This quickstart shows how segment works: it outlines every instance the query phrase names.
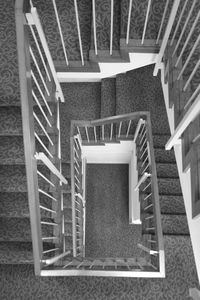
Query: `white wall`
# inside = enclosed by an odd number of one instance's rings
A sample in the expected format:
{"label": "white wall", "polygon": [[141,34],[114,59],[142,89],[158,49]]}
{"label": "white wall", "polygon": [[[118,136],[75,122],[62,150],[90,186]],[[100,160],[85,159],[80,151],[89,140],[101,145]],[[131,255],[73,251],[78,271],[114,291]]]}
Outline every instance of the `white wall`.
{"label": "white wall", "polygon": [[114,143],[116,144],[108,143],[104,145],[106,146],[82,146],[82,156],[87,158],[87,163],[103,164],[107,163],[108,164],[121,164],[125,163],[129,164],[131,159],[131,156],[133,148],[133,141],[122,141],[119,143]]}

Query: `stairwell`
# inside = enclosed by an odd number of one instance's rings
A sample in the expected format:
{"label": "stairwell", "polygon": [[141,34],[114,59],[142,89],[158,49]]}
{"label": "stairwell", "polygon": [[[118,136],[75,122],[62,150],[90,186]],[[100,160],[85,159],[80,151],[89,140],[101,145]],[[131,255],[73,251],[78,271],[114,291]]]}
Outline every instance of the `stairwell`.
{"label": "stairwell", "polygon": [[[190,287],[196,287],[198,283],[185,211],[175,159],[173,151],[167,152],[164,148],[170,134],[164,103],[161,84],[159,77],[153,77],[153,66],[149,66],[118,75],[114,78],[106,78],[97,83],[63,83],[62,87],[66,102],[61,105],[62,168],[64,176],[70,181],[70,155],[69,128],[71,119],[90,120],[136,111],[145,110],[150,111],[152,124],[156,163],[158,177],[160,201],[166,256],[166,279],[96,278],[35,278],[33,272],[33,262],[26,179],[23,145],[23,138],[16,54],[14,10],[12,1],[0,4],[0,11],[3,21],[0,25],[0,31],[3,38],[3,56],[5,60],[2,64],[1,71],[3,82],[0,92],[0,136],[1,140],[0,149],[0,280],[2,299],[51,299],[67,297],[71,299],[123,299],[180,299],[188,299],[188,291]],[[71,227],[71,206],[70,191],[64,193],[64,202],[66,218],[66,244],[67,250],[72,250]],[[86,1],[82,7],[85,13],[85,20],[83,13],[82,21],[85,26],[85,59],[89,58],[88,34],[91,23],[90,15],[86,13],[91,1]],[[99,15],[99,22],[100,50],[108,50],[109,32],[103,34],[100,24],[106,23],[106,18],[102,21]],[[71,55],[70,60],[80,61],[79,53],[76,40],[73,48],[70,42]],[[52,54],[56,47],[54,59],[63,58],[55,39],[52,43]],[[142,2],[135,3],[139,13],[142,8]],[[69,13],[68,23],[70,19],[72,8],[67,7],[65,11]],[[108,4],[105,2],[99,3],[100,11]],[[116,46],[113,50],[119,50],[119,42],[116,37]],[[43,2],[40,8],[43,14],[46,10]],[[121,15],[121,32],[124,27],[122,23],[123,17]],[[116,15],[121,11],[116,5]],[[133,37],[141,36],[138,31]],[[68,1],[67,5],[72,6],[72,1]],[[122,12],[127,12],[124,5]],[[50,18],[49,26],[53,28]],[[60,2],[60,10],[62,10],[62,3]],[[71,35],[75,36],[73,32],[69,31]],[[49,247],[48,241],[45,247]],[[74,26],[70,24],[70,29]],[[11,51],[6,51],[10,47]],[[49,216],[44,214],[44,218]]]}

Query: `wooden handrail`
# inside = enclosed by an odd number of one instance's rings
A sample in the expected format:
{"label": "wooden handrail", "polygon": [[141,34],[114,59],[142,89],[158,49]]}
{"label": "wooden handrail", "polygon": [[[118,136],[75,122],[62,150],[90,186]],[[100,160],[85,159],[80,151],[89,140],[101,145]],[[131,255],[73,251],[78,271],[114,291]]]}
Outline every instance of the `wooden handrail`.
{"label": "wooden handrail", "polygon": [[145,118],[149,115],[149,112],[147,111],[142,111],[138,112],[137,112],[126,114],[114,116],[97,120],[91,121],[91,126],[107,125],[105,124],[107,124],[120,122],[132,120],[142,118],[142,117]]}
{"label": "wooden handrail", "polygon": [[158,244],[159,258],[159,262],[160,272],[165,275],[165,264],[164,245],[162,229],[160,211],[159,193],[158,189],[157,174],[153,146],[152,127],[151,129],[150,114],[147,119],[147,125],[148,123],[147,130],[147,139],[149,143],[149,149],[151,160],[151,173],[153,181],[152,179],[151,182],[152,198],[154,217],[155,215],[156,232],[155,236],[156,236]]}
{"label": "wooden handrail", "polygon": [[24,23],[24,15],[23,11],[24,1],[22,0],[16,0],[15,5],[16,34],[17,38],[17,43],[19,70],[20,89],[21,99],[22,121],[23,131],[24,147],[26,167],[26,173],[28,177],[27,183],[28,191],[28,196],[30,216],[31,230],[33,250],[34,264],[35,274],[40,275],[42,264],[41,262],[43,249],[42,240],[42,234],[40,220],[40,213],[39,194],[38,190],[37,167],[37,163],[34,157],[35,151],[34,124],[33,115],[33,110],[32,87],[30,73],[31,69],[28,36],[28,32],[26,26]]}

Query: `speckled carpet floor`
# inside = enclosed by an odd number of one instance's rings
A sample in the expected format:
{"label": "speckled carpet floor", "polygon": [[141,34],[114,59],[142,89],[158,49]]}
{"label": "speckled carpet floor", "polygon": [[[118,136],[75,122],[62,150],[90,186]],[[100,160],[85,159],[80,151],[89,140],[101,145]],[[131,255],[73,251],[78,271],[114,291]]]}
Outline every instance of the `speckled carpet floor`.
{"label": "speckled carpet floor", "polygon": [[115,165],[103,164],[88,164],[86,182],[87,186],[86,190],[87,194],[86,219],[86,256],[91,257],[135,257],[140,254],[137,243],[141,242],[141,225],[129,225],[128,205],[129,201],[129,166],[126,164]]}

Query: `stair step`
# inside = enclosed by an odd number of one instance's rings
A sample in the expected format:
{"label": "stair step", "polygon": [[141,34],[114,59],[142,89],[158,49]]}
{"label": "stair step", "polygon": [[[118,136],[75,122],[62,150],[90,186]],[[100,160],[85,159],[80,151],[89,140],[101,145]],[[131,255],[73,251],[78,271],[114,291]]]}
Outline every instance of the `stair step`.
{"label": "stair step", "polygon": [[[185,214],[178,214],[180,215],[174,214],[161,214],[162,230],[164,235],[189,235],[189,230],[187,220],[187,218]],[[143,224],[143,234],[150,233],[154,233],[154,229],[152,232],[151,228],[155,227],[154,220],[152,219],[144,220],[145,224]],[[145,214],[145,217],[147,217],[151,214]],[[147,229],[150,228],[149,230]]]}
{"label": "stair step", "polygon": [[166,144],[170,137],[170,135],[154,134],[153,135],[153,144],[155,148],[163,148],[164,151],[164,149]]}
{"label": "stair step", "polygon": [[175,154],[174,155],[174,150],[166,151],[165,149],[161,148],[154,148],[154,150],[155,158],[156,162],[169,163],[176,163]]}
{"label": "stair step", "polygon": [[62,173],[65,178],[68,179],[71,177],[70,163],[62,162]]}
{"label": "stair step", "polygon": [[[19,106],[2,106],[0,112],[0,135],[8,136],[13,135],[18,136],[23,134],[22,129],[22,124],[21,107]],[[37,106],[34,106],[34,110],[44,127],[46,128],[46,122],[42,114]],[[44,133],[36,121],[35,122],[34,124],[35,130],[38,134],[43,136],[45,134]],[[53,103],[49,103],[50,108],[54,106],[55,104]],[[44,107],[44,111],[46,110]]]}
{"label": "stair step", "polygon": [[63,204],[64,208],[72,208],[72,204],[71,195],[70,193],[63,193]]}
{"label": "stair step", "polygon": [[187,219],[186,215],[167,215],[169,214],[163,215],[162,213],[161,217],[163,234],[172,235],[189,235],[189,230],[188,226]]}
{"label": "stair step", "polygon": [[152,130],[154,134],[158,133],[161,134],[168,135],[170,131],[163,97],[163,93],[161,84],[159,76],[154,78],[153,73],[153,65],[147,66],[130,71],[125,74],[121,74],[117,75],[116,80],[116,115],[124,114],[132,112],[141,111],[149,111],[151,116]]}
{"label": "stair step", "polygon": [[183,214],[185,213],[185,209],[183,197],[182,196],[168,195],[160,195],[159,197],[160,201],[161,213],[168,214]]}
{"label": "stair step", "polygon": [[182,194],[181,186],[180,184],[180,180],[176,178],[158,178],[158,182],[159,194],[162,195],[162,194],[167,195],[177,195],[181,196]]}
{"label": "stair step", "polygon": [[72,223],[69,222],[65,222],[65,236],[67,237],[70,236],[68,237],[72,236]]}
{"label": "stair step", "polygon": [[108,117],[113,116],[115,115],[116,105],[116,79],[114,78],[103,78],[101,82],[101,118],[105,118]]}
{"label": "stair step", "polygon": [[[31,235],[30,222],[29,218],[0,218],[0,225],[1,229],[0,234],[0,241],[11,241],[20,242],[31,241]],[[42,236],[45,237],[52,237],[53,235],[53,226],[43,225],[42,226]]]}
{"label": "stair step", "polygon": [[114,50],[112,51],[112,55],[110,54],[110,50],[99,50],[98,48],[98,52],[97,56],[94,50],[90,50],[89,55],[89,57],[90,61],[98,63],[125,63],[130,61],[129,56],[129,55],[126,51],[120,50]]}
{"label": "stair step", "polygon": [[[80,50],[79,45],[77,28],[75,15],[74,2],[70,0],[71,1],[59,1],[56,3],[59,17],[60,19],[62,31],[65,38],[65,46],[67,51],[68,61],[76,61],[80,60]],[[37,0],[33,3],[36,5],[46,37],[47,37],[48,43],[53,60],[63,61],[63,65],[65,60],[60,37],[59,34],[55,35],[55,29],[57,30],[58,27],[55,16],[55,13],[53,9],[53,5],[49,5],[45,0]],[[90,44],[91,12],[91,1],[84,1],[84,3],[78,3],[79,23],[80,21],[81,34],[83,49],[83,55],[85,60],[88,60],[88,53]]]}
{"label": "stair step", "polygon": [[0,264],[33,264],[33,260],[32,243],[30,242],[0,242]]}
{"label": "stair step", "polygon": [[[23,135],[19,136],[14,135],[12,136],[2,136],[1,138],[0,151],[1,155],[0,160],[0,164],[3,165],[25,164],[24,149]],[[36,141],[36,151],[39,152],[43,152],[45,151],[43,147],[38,143]],[[48,147],[49,143],[47,139],[43,134],[40,138],[43,142],[48,149]],[[39,160],[37,164],[42,164]]]}
{"label": "stair step", "polygon": [[21,107],[14,106],[9,106],[7,107],[1,107],[0,114],[0,135],[22,135],[22,128],[21,111]]}
{"label": "stair step", "polygon": [[173,178],[179,178],[179,176],[176,164],[172,163],[156,163],[157,175],[158,178],[166,177]]}
{"label": "stair step", "polygon": [[[139,0],[135,0],[134,2],[133,0],[132,11],[130,29],[130,33],[129,35],[130,39],[140,39],[141,41],[144,26],[147,7],[148,2],[147,1],[143,2]],[[163,0],[158,2],[156,1],[151,1],[151,7],[148,20],[148,24],[145,36],[145,39],[156,40],[160,25],[162,16],[161,14],[156,12],[163,12],[164,10],[165,1]],[[127,26],[128,15],[129,9],[129,1],[127,0],[122,0],[121,3],[121,38],[126,38]]]}
{"label": "stair step", "polygon": [[[0,217],[4,217],[13,218],[11,217],[18,218],[27,218],[30,216],[29,209],[28,200],[28,196],[26,192],[12,192],[14,193],[6,192],[1,192],[0,195],[0,208],[1,206],[0,213]],[[52,202],[44,196],[40,195],[40,205],[47,208],[52,209]],[[42,218],[51,218],[51,213],[42,209],[40,209],[40,213]]]}
{"label": "stair step", "polygon": [[[96,31],[98,44],[97,45],[98,50],[109,50],[110,48],[110,21],[111,1],[107,0],[98,0],[95,2],[96,16]],[[120,30],[120,1],[114,1],[114,12],[113,33],[113,50],[119,50]],[[92,27],[91,34],[91,49],[94,49],[94,42],[93,29]]]}
{"label": "stair step", "polygon": [[65,208],[64,211],[64,216],[66,221],[68,222],[72,221],[72,209],[70,208]]}
{"label": "stair step", "polygon": [[[2,165],[0,171],[0,192],[27,192],[27,188],[26,173],[25,165]],[[38,177],[38,181],[39,187],[47,192],[51,191],[50,190],[50,185],[43,179],[39,176]],[[44,166],[40,166],[39,164],[38,169],[38,170],[42,172],[46,177],[50,179],[50,171]]]}

